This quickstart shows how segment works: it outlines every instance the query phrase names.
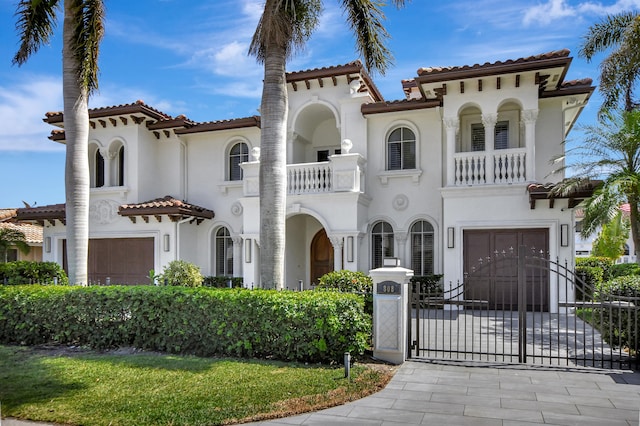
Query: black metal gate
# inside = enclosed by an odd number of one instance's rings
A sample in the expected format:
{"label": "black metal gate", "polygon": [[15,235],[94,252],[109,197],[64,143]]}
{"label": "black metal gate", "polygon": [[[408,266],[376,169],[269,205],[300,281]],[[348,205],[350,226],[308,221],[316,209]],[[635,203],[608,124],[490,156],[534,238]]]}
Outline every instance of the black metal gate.
{"label": "black metal gate", "polygon": [[545,253],[521,246],[516,250],[503,251],[481,260],[473,270],[465,274],[464,283],[450,283],[448,287],[416,282],[411,284],[409,299],[409,357],[439,358],[609,368],[636,368],[638,364],[638,297],[607,294],[586,284],[583,278],[577,276],[567,262],[549,259]]}

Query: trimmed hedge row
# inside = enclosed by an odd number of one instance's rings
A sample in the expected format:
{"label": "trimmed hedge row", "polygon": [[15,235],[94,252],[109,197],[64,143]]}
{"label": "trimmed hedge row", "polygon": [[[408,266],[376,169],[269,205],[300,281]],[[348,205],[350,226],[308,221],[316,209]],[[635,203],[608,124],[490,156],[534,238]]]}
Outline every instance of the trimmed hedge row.
{"label": "trimmed hedge row", "polygon": [[[598,287],[594,296],[596,300],[604,302],[612,302],[608,307],[593,310],[596,320],[600,322],[601,333],[606,342],[614,347],[627,347],[638,356],[637,352],[640,347],[638,328],[640,324],[639,312],[640,288],[640,276],[634,275],[630,276],[622,276],[603,283]],[[622,301],[622,306],[618,305]]]}
{"label": "trimmed hedge row", "polygon": [[252,357],[315,362],[332,362],[341,360],[345,351],[355,354],[364,353],[371,334],[371,317],[364,313],[362,299],[354,295],[330,292],[282,292],[262,290],[220,290],[203,288],[115,286],[107,287],[67,287],[34,285],[30,286],[0,286],[0,343],[29,345],[52,343],[82,345],[98,350],[123,346],[173,353],[185,353],[206,356]]}
{"label": "trimmed hedge row", "polygon": [[31,284],[36,283],[49,284],[68,285],[68,280],[66,274],[62,268],[58,263],[54,262],[20,261],[13,261],[15,262],[0,263],[0,284],[14,285]]}

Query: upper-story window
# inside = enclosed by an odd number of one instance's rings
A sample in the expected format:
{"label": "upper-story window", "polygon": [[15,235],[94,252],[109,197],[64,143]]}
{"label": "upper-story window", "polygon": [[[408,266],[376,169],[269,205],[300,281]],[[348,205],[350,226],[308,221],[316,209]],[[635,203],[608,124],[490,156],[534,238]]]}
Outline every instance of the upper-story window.
{"label": "upper-story window", "polygon": [[411,247],[411,264],[415,275],[426,275],[433,274],[434,266],[434,230],[432,225],[428,221],[420,220],[413,224],[410,231]]}
{"label": "upper-story window", "polygon": [[124,186],[125,178],[125,149],[123,145],[117,150],[116,171],[115,182],[116,186]]}
{"label": "upper-story window", "polygon": [[105,163],[104,158],[101,153],[100,149],[96,149],[95,154],[94,171],[93,175],[94,179],[94,187],[103,187],[105,183],[104,179],[105,173]]}
{"label": "upper-story window", "polygon": [[416,169],[416,138],[413,131],[406,127],[400,127],[391,132],[387,140],[387,170],[397,170]]}
{"label": "upper-story window", "polygon": [[[509,121],[500,121],[496,123],[495,128],[494,149],[509,149]],[[471,151],[485,151],[485,131],[483,123],[475,123],[471,125]]]}
{"label": "upper-story window", "polygon": [[392,225],[384,221],[379,221],[374,224],[371,233],[371,263],[372,269],[378,268],[383,266],[383,259],[389,257],[393,257],[394,253],[394,237]]}
{"label": "upper-story window", "polygon": [[242,180],[243,175],[242,167],[241,169],[240,164],[249,160],[249,152],[247,144],[243,142],[237,142],[231,149],[229,153],[228,170],[229,171],[228,180],[233,181]]}

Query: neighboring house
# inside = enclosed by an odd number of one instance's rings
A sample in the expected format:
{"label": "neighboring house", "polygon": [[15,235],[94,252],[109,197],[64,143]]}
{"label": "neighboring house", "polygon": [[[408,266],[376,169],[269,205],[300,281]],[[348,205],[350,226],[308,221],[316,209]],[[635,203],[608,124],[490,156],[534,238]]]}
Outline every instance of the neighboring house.
{"label": "neighboring house", "polygon": [[[563,143],[594,89],[591,79],[565,81],[571,61],[568,49],[514,60],[450,68],[419,68],[417,77],[402,81],[404,99],[386,102],[360,62],[288,73],[289,111],[287,150],[287,177],[286,286],[309,288],[325,272],[342,269],[366,271],[382,266],[383,257],[396,257],[417,275],[444,274],[446,283],[459,281],[478,261],[494,252],[526,245],[562,258],[573,259],[573,208],[588,192],[550,199],[550,158],[563,153]],[[93,282],[146,282],[149,269],[160,270],[171,260],[181,259],[198,264],[205,275],[243,276],[246,287],[259,286],[259,206],[258,189],[260,117],[196,123],[181,115],[174,118],[140,102],[90,110],[89,156],[91,177],[89,274]],[[65,205],[19,209],[19,218],[41,222],[51,243],[43,257],[65,264]],[[62,129],[53,131],[51,139],[64,144],[63,113],[48,113],[44,121]]]}
{"label": "neighboring house", "polygon": [[[581,228],[581,224],[583,217],[583,211],[580,209],[576,209],[575,214],[575,257],[586,257],[591,256],[594,243],[600,233],[600,229],[589,237],[583,238],[580,234]],[[616,260],[616,263],[635,263],[637,260],[634,242],[630,230],[629,235],[625,243],[625,249],[623,255]],[[620,208],[624,215],[629,216],[629,204],[623,204]]]}
{"label": "neighboring house", "polygon": [[[21,222],[16,220],[17,209],[8,208],[0,209],[0,229],[6,228],[18,230],[24,234],[27,243],[30,247],[29,253],[25,254],[16,248],[9,248],[7,255],[7,261],[42,261],[43,227],[37,224],[27,223]],[[4,259],[0,259],[1,263]]]}

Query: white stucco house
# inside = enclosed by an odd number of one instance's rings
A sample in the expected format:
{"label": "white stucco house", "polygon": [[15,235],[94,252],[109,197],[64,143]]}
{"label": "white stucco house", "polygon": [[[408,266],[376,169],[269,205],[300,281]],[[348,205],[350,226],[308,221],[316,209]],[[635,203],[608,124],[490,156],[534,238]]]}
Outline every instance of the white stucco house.
{"label": "white stucco house", "polygon": [[[325,272],[342,269],[366,271],[381,266],[383,257],[396,257],[417,275],[444,274],[446,282],[461,280],[465,271],[480,257],[504,248],[525,244],[549,252],[551,256],[573,259],[573,208],[586,194],[550,199],[549,191],[562,176],[551,176],[551,158],[563,152],[563,143],[594,89],[591,79],[566,80],[572,59],[567,49],[534,56],[480,65],[418,69],[416,77],[401,81],[400,100],[386,101],[360,62],[288,73],[289,113],[287,149],[288,173],[286,256],[287,287],[310,286]],[[89,160],[91,165],[90,280],[117,283],[145,282],[150,269],[158,271],[175,258],[199,264],[204,275],[243,276],[245,285],[259,287],[259,210],[258,185],[260,125],[259,116],[208,122],[194,122],[182,115],[173,117],[140,102],[90,110]],[[19,218],[44,223],[44,259],[65,264],[65,205],[20,209]],[[50,139],[64,144],[64,114],[48,113],[44,120],[57,128]]]}

